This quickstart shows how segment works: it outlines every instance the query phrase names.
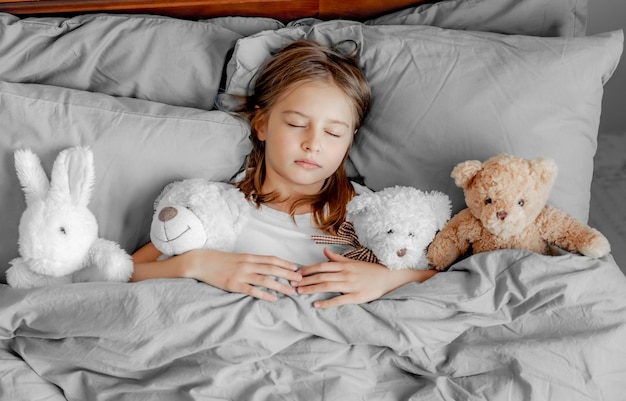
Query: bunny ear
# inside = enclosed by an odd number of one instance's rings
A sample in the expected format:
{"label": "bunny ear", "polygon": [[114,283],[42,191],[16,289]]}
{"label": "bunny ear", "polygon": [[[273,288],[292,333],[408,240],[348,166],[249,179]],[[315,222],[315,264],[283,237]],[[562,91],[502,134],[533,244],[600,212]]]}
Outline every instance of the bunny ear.
{"label": "bunny ear", "polygon": [[25,195],[27,206],[36,200],[42,200],[48,192],[49,188],[49,182],[46,174],[37,155],[33,153],[30,149],[23,149],[14,151],[16,173]]}
{"label": "bunny ear", "polygon": [[74,205],[79,206],[86,207],[90,199],[95,176],[93,164],[93,155],[90,149],[83,147],[74,147],[62,151],[57,157],[53,166],[51,180],[51,192],[61,197],[68,197],[70,202]]}

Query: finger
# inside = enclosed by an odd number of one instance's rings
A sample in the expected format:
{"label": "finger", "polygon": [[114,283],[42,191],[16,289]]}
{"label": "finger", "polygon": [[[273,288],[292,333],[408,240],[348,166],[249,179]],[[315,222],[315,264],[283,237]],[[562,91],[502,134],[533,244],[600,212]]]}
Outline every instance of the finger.
{"label": "finger", "polygon": [[274,256],[259,255],[249,254],[247,261],[251,263],[265,265],[270,265],[278,267],[282,269],[285,269],[293,271],[297,271],[298,267],[296,264]]}
{"label": "finger", "polygon": [[298,282],[302,279],[302,274],[297,271],[292,271],[281,268],[274,265],[262,265],[258,264],[260,265],[255,265],[251,271],[256,274],[267,276],[273,276],[277,277],[282,278],[289,281]]}
{"label": "finger", "polygon": [[296,290],[299,294],[304,295],[320,293],[331,292],[345,293],[349,293],[353,290],[347,282],[342,281],[338,282],[322,282],[315,284],[304,286],[296,286]]}
{"label": "finger", "polygon": [[303,276],[301,280],[297,281],[291,281],[290,283],[292,286],[299,287],[309,286],[318,284],[336,282],[346,282],[346,275],[339,271],[336,272],[324,273],[318,273],[311,275],[307,276]]}
{"label": "finger", "polygon": [[253,285],[262,287],[290,296],[294,294],[296,290],[292,287],[276,280],[270,277],[262,275],[253,275],[249,281]]}
{"label": "finger", "polygon": [[277,298],[276,295],[262,290],[256,287],[252,286],[248,286],[248,290],[243,292],[255,298],[267,301],[272,302],[276,301]]}
{"label": "finger", "polygon": [[303,276],[309,276],[318,274],[323,273],[328,273],[339,272],[343,269],[338,263],[332,263],[325,262],[321,263],[304,267],[299,270],[299,273]]}
{"label": "finger", "polygon": [[313,303],[313,307],[317,309],[325,309],[327,308],[350,304],[355,304],[354,296],[350,294],[341,295],[325,300],[318,300]]}
{"label": "finger", "polygon": [[352,260],[344,256],[333,252],[328,248],[324,248],[323,252],[326,257],[332,262],[343,262],[350,261]]}

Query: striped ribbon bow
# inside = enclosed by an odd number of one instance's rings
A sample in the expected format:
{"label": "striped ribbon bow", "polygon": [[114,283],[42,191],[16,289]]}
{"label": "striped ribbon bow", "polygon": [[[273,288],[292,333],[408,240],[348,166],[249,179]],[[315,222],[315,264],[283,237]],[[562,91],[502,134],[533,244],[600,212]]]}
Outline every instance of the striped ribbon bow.
{"label": "striped ribbon bow", "polygon": [[316,244],[328,244],[347,245],[353,248],[342,253],[342,256],[355,260],[364,261],[372,263],[380,263],[379,260],[371,250],[360,243],[351,222],[345,221],[340,226],[337,232],[337,235],[312,235],[311,237]]}

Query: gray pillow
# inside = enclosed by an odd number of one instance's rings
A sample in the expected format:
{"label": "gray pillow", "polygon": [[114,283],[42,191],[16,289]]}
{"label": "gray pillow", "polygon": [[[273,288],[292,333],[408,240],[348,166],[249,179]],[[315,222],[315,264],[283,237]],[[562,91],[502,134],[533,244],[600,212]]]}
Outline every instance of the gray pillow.
{"label": "gray pillow", "polygon": [[232,16],[226,16],[222,17],[217,17],[201,20],[201,21],[210,23],[221,26],[225,28],[238,33],[243,36],[250,36],[266,30],[273,30],[282,28],[286,25],[278,20],[272,18],[262,17]]}
{"label": "gray pillow", "polygon": [[77,16],[73,18],[20,18],[7,14],[0,14],[0,81],[46,84],[115,95],[150,100],[175,105],[211,109],[218,91],[224,65],[227,55],[241,35],[235,32],[215,24],[154,16],[107,15],[102,14]]}
{"label": "gray pillow", "polygon": [[373,93],[372,107],[360,131],[349,156],[356,173],[363,177],[366,185],[376,190],[393,185],[410,185],[424,190],[437,189],[450,195],[455,212],[464,207],[463,195],[450,178],[450,172],[457,163],[471,159],[483,160],[496,154],[507,152],[523,157],[548,157],[556,161],[560,171],[550,199],[551,203],[584,222],[588,219],[590,191],[604,83],[611,77],[623,49],[623,32],[619,31],[588,37],[548,38],[443,29],[429,26],[373,26],[341,21],[267,32],[238,41],[231,63],[234,67],[227,88],[229,94],[248,94],[256,73],[271,54],[294,39],[306,37],[330,46],[350,39],[358,44],[360,61]]}
{"label": "gray pillow", "polygon": [[248,124],[223,112],[179,107],[130,98],[115,98],[111,96],[51,86],[0,82],[0,126],[2,130],[0,137],[0,221],[0,282],[5,280],[3,272],[7,269],[9,260],[18,256],[17,243],[19,219],[25,207],[24,197],[15,172],[13,151],[22,148],[31,148],[41,159],[48,174],[59,151],[67,147],[79,145],[90,146],[94,153],[95,173],[96,177],[93,196],[89,206],[98,219],[100,236],[117,242],[130,253],[149,240],[149,229],[152,217],[154,200],[167,183],[184,178],[197,177],[223,181],[228,180],[238,171],[250,149]]}
{"label": "gray pillow", "polygon": [[409,8],[364,22],[371,25],[428,25],[451,29],[480,31],[535,36],[584,36],[586,32],[587,12],[588,0],[445,0],[430,4],[425,4]]}

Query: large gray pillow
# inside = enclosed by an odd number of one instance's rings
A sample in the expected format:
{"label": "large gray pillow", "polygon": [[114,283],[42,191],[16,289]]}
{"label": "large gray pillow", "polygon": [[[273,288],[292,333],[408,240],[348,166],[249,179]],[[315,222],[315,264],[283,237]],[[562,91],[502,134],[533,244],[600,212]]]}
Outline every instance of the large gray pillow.
{"label": "large gray pillow", "polygon": [[451,29],[480,31],[535,36],[585,36],[586,30],[588,0],[443,0],[438,2],[411,7],[364,22],[373,25],[428,25]]}
{"label": "large gray pillow", "polygon": [[373,100],[371,110],[360,130],[349,157],[357,174],[363,176],[366,184],[376,190],[397,184],[444,191],[452,197],[454,212],[464,207],[463,195],[450,178],[450,172],[457,163],[470,159],[484,160],[496,154],[505,152],[528,158],[547,157],[555,160],[561,170],[549,201],[585,223],[588,219],[590,188],[604,85],[613,73],[623,49],[623,31],[617,31],[589,37],[549,38],[444,29],[426,26],[369,26],[352,22],[341,21],[282,29],[239,40],[232,59],[227,93],[239,95],[249,94],[256,73],[271,54],[294,39],[309,38],[327,45],[353,40],[358,46],[361,65],[372,88]]}
{"label": "large gray pillow", "polygon": [[106,95],[35,84],[17,84],[0,82],[0,126],[2,130],[0,137],[0,221],[0,281],[5,280],[4,273],[11,259],[18,256],[17,245],[19,219],[25,207],[24,197],[15,173],[13,152],[17,149],[30,148],[39,155],[48,174],[59,151],[65,148],[78,145],[89,146],[93,150],[96,176],[93,197],[89,205],[98,220],[101,237],[116,241],[130,253],[149,240],[149,229],[153,211],[153,202],[164,186],[171,181],[192,177],[203,177],[214,180],[227,181],[238,171],[251,148],[248,124],[223,112],[179,107],[130,98],[117,98]]}
{"label": "large gray pillow", "polygon": [[226,58],[240,34],[216,24],[153,16],[107,15],[103,14],[85,15],[69,18],[20,18],[7,14],[0,13],[0,80],[9,82],[38,83],[155,101],[175,105],[211,109],[218,91]]}

